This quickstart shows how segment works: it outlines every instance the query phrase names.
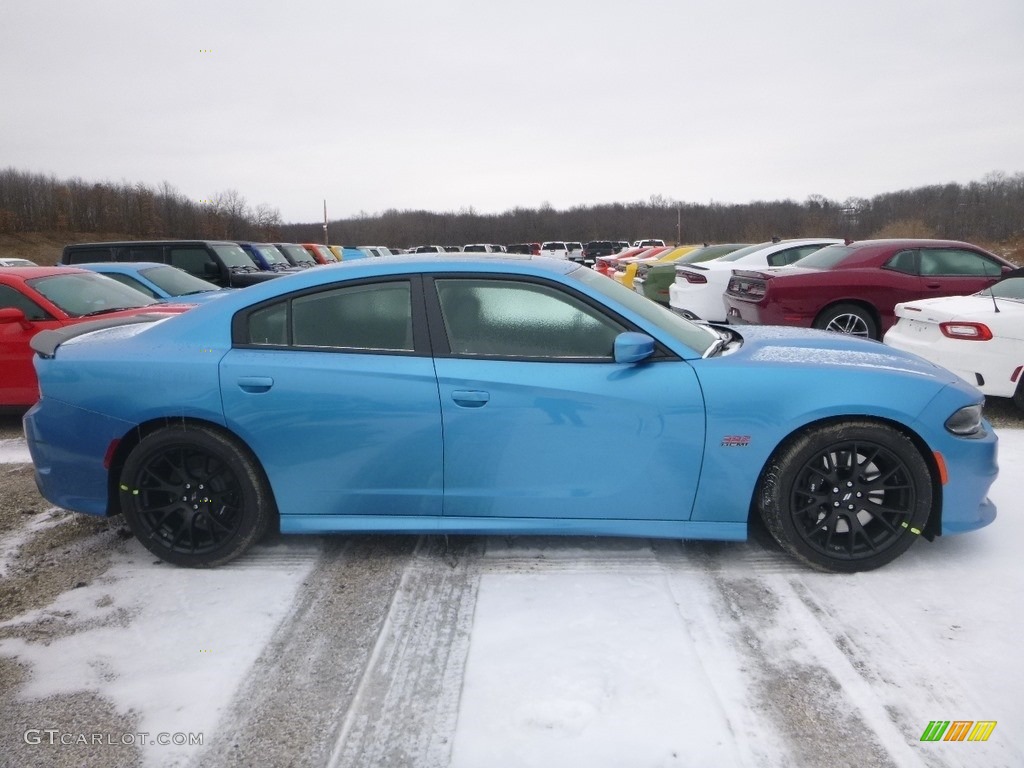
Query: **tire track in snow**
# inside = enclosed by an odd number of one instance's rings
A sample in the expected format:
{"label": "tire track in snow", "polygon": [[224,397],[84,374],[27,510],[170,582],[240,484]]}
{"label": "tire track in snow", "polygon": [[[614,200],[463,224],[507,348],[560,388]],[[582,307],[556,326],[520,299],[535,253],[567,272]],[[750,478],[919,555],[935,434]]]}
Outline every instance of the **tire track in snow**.
{"label": "tire track in snow", "polygon": [[479,580],[478,564],[485,548],[483,537],[432,537],[422,541],[397,590],[376,647],[337,739],[328,766],[448,766],[455,726]]}
{"label": "tire track in snow", "polygon": [[703,665],[716,690],[721,690],[732,729],[746,766],[824,765],[855,768],[898,768],[925,765],[906,743],[906,737],[892,724],[885,709],[871,697],[871,689],[862,680],[858,686],[855,671],[824,630],[818,627],[788,583],[804,570],[775,559],[769,551],[754,544],[734,549],[735,557],[719,557],[713,546],[687,544],[687,558],[696,557],[701,567],[694,570],[692,561],[680,570],[672,542],[664,544],[659,551],[681,617],[700,642],[696,643]]}
{"label": "tire track in snow", "polygon": [[198,755],[192,765],[248,768],[254,765],[323,766],[334,743],[333,737],[353,701],[364,670],[373,651],[393,597],[418,540],[409,536],[357,536],[325,539],[321,556],[289,615],[281,623],[236,694],[221,721],[212,744]]}

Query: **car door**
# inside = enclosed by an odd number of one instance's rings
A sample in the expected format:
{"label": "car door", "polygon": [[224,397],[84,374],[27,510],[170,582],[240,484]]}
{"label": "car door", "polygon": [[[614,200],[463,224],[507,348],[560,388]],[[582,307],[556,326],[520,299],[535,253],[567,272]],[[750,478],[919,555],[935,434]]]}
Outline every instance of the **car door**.
{"label": "car door", "polygon": [[38,387],[33,365],[33,353],[29,346],[30,339],[39,331],[60,328],[63,323],[30,298],[11,285],[0,284],[0,309],[20,310],[23,314],[17,319],[10,317],[0,320],[0,406],[31,406],[38,398]]}
{"label": "car door", "polygon": [[444,433],[444,515],[499,518],[688,520],[700,471],[704,439],[704,402],[692,367],[669,354],[664,361],[626,365],[613,362],[613,339],[629,325],[563,285],[525,278],[482,276],[438,276],[427,290]]}
{"label": "car door", "polygon": [[1002,275],[1002,266],[981,254],[965,248],[946,247],[920,248],[920,271],[922,279],[923,298],[956,295],[970,295],[996,282]]}
{"label": "car door", "polygon": [[233,347],[221,362],[221,385],[226,421],[254,450],[268,474],[282,517],[282,530],[302,530],[302,525],[291,520],[317,515],[316,526],[323,528],[323,515],[378,516],[440,515],[442,486],[440,413],[437,386],[422,317],[415,324],[423,329],[414,334],[413,294],[422,308],[422,291],[412,292],[410,279],[348,283],[299,293],[258,305],[234,318]]}

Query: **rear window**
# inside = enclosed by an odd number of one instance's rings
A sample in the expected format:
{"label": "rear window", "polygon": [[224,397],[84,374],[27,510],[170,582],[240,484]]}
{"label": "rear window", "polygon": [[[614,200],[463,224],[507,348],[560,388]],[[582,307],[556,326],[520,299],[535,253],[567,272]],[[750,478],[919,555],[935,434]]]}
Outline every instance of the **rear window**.
{"label": "rear window", "polygon": [[718,261],[729,262],[736,261],[749,254],[772,245],[769,241],[764,243],[756,244],[742,248],[720,257]]}
{"label": "rear window", "polygon": [[843,245],[826,246],[805,257],[799,261],[799,267],[808,267],[818,269],[829,269],[839,264],[843,261],[857,249]]}
{"label": "rear window", "polygon": [[1020,301],[1024,301],[1024,277],[1004,279],[992,286],[991,290],[987,289],[981,292],[981,294],[987,294],[991,293],[995,297]]}

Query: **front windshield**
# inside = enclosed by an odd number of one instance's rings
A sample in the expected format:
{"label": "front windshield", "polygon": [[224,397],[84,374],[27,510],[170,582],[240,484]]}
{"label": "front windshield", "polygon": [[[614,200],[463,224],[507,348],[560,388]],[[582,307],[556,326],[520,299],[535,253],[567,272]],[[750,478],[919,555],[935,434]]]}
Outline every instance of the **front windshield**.
{"label": "front windshield", "polygon": [[313,247],[328,264],[339,260],[335,254],[326,245],[314,244]]}
{"label": "front windshield", "polygon": [[690,348],[703,355],[720,337],[707,327],[689,321],[657,303],[625,287],[620,283],[586,267],[581,267],[570,273],[571,277],[579,280],[608,298],[625,306]]}
{"label": "front windshield", "polygon": [[103,275],[83,272],[48,276],[28,280],[27,283],[70,317],[80,317],[125,309],[144,307],[159,303],[136,290]]}
{"label": "front windshield", "polygon": [[1007,278],[993,285],[991,289],[985,289],[977,295],[987,295],[991,293],[994,297],[1018,301],[1024,301],[1024,277],[1018,278]]}
{"label": "front windshield", "polygon": [[217,244],[212,246],[213,250],[220,256],[225,265],[229,267],[248,267],[254,269],[258,269],[257,265],[244,251],[240,246],[233,244]]}
{"label": "front windshield", "polygon": [[290,255],[295,263],[310,264],[316,264],[315,259],[302,246],[295,244],[283,244],[276,246],[278,249]]}
{"label": "front windshield", "polygon": [[202,292],[220,290],[219,286],[196,277],[180,269],[170,266],[158,266],[139,270],[141,274],[168,294],[172,296],[184,296]]}
{"label": "front windshield", "polygon": [[253,250],[260,254],[268,263],[288,266],[288,262],[274,246],[262,244],[257,245],[253,244]]}

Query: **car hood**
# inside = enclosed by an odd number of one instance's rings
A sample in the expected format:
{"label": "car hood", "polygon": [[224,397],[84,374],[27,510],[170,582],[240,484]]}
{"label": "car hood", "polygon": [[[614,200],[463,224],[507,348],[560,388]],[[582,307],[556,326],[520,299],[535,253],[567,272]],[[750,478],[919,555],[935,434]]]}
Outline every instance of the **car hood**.
{"label": "car hood", "polygon": [[886,369],[953,382],[958,378],[945,369],[913,354],[896,349],[875,341],[833,332],[784,326],[744,326],[740,329],[731,328],[742,336],[744,343],[733,355],[745,357],[754,363],[802,366],[871,369]]}

